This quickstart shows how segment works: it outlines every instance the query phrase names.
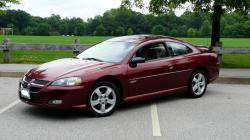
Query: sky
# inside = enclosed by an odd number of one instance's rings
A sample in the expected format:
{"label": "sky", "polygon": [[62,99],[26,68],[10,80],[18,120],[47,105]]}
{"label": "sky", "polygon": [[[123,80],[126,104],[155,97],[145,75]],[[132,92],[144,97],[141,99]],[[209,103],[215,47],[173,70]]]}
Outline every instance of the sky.
{"label": "sky", "polygon": [[[47,17],[48,17],[52,14],[57,14],[61,16],[63,18],[68,17],[70,18],[75,17],[79,17],[85,20],[95,17],[97,15],[102,15],[104,12],[113,8],[117,8],[121,5],[121,0],[21,0],[21,4],[17,5],[9,5],[8,9],[18,9],[23,10],[30,14],[34,16]],[[135,10],[144,13],[148,13],[147,9],[138,10],[140,9],[133,9]],[[180,10],[176,13],[179,14],[183,12]],[[149,0],[144,0],[146,4],[147,2],[148,4]]]}

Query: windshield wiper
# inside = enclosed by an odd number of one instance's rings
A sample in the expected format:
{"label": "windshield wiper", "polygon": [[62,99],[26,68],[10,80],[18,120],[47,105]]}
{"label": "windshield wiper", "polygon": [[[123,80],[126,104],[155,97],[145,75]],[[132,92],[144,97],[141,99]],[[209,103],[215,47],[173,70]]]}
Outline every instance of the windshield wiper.
{"label": "windshield wiper", "polygon": [[96,58],[83,58],[83,60],[92,60],[102,62],[104,61]]}

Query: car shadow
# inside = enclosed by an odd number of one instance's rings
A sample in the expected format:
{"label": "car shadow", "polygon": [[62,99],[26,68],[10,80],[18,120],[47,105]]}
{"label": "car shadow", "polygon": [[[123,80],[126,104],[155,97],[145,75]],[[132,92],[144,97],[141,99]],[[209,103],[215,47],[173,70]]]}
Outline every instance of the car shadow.
{"label": "car shadow", "polygon": [[[162,103],[167,103],[174,102],[180,100],[199,100],[200,98],[189,98],[186,93],[175,93],[177,94],[165,95],[164,95],[160,97],[156,97],[151,99],[138,101],[126,103],[121,104],[118,110],[119,111],[128,111],[132,109],[136,109],[150,106],[153,103],[161,104]],[[209,91],[211,90],[207,90],[206,92],[201,98],[205,98],[210,96],[216,93]]]}
{"label": "car shadow", "polygon": [[38,118],[53,120],[68,120],[66,121],[72,120],[85,118],[89,117],[87,111],[81,110],[66,110],[50,109],[44,108],[33,106],[29,106],[22,110],[22,112],[23,114]]}
{"label": "car shadow", "polygon": [[[65,110],[47,109],[38,107],[30,106],[22,110],[22,112],[23,114],[38,118],[44,119],[55,120],[60,120],[65,121],[65,120],[69,121],[71,120],[93,118],[86,110]],[[159,103],[157,104],[168,102],[173,102],[177,100],[192,100],[192,98],[187,98],[186,94],[184,93],[176,93],[178,94],[173,94],[171,95],[158,97],[151,99],[139,101],[132,102],[126,103],[121,104],[118,109],[117,112],[110,116],[108,117],[119,115],[119,112],[129,112],[129,111],[138,109],[142,108],[147,107],[153,103]],[[212,92],[208,91],[207,92],[203,97],[210,96]]]}
{"label": "car shadow", "polygon": [[157,97],[150,99],[138,101],[132,102],[121,104],[119,110],[124,111],[132,109],[143,108],[143,107],[147,107],[153,103],[171,102],[173,102],[177,100],[179,100],[188,99],[186,95],[183,93],[178,93],[170,95],[169,95],[158,97]]}

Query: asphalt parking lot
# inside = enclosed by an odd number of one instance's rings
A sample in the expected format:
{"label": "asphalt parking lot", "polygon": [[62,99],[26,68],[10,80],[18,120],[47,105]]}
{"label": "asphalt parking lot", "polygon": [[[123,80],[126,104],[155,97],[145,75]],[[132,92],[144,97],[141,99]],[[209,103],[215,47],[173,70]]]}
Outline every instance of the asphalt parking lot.
{"label": "asphalt parking lot", "polygon": [[66,139],[105,140],[149,140],[153,139],[172,140],[204,140],[208,139],[233,140],[237,139],[242,140],[250,140],[250,85],[237,85],[215,84],[209,85],[207,93],[201,99],[188,99],[182,94],[178,94],[150,101],[145,101],[122,105],[112,116],[103,118],[91,118],[83,111],[65,111],[47,110],[27,105],[18,101],[17,92],[17,87],[19,79],[15,78],[0,78],[0,139],[6,140],[27,139],[37,140],[44,139],[50,140],[55,139]]}

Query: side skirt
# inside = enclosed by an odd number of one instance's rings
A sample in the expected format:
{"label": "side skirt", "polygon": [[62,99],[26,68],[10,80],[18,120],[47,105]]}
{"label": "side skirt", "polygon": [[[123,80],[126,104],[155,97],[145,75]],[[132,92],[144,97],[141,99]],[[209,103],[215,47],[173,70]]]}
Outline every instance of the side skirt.
{"label": "side skirt", "polygon": [[172,89],[165,90],[149,93],[148,93],[140,95],[132,96],[124,98],[124,102],[128,102],[140,100],[144,100],[156,97],[168,95],[180,92],[183,92],[187,90],[189,88],[186,86],[181,87]]}

